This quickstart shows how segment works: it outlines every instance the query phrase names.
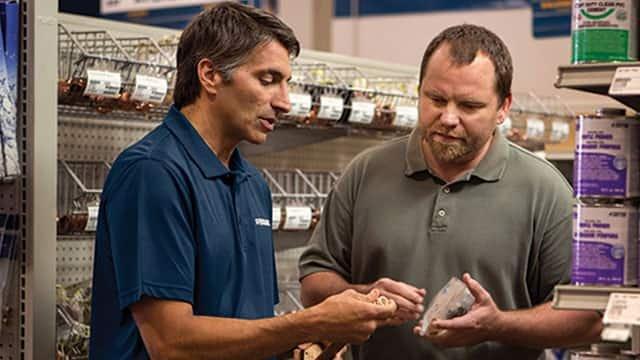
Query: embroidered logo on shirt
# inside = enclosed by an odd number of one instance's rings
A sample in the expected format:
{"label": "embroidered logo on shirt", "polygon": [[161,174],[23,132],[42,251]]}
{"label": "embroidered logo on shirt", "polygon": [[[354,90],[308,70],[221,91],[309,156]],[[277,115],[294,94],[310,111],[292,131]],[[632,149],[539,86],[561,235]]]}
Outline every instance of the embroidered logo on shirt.
{"label": "embroidered logo on shirt", "polygon": [[260,226],[264,226],[271,227],[271,224],[269,220],[268,219],[260,218],[255,218],[255,221],[256,225]]}

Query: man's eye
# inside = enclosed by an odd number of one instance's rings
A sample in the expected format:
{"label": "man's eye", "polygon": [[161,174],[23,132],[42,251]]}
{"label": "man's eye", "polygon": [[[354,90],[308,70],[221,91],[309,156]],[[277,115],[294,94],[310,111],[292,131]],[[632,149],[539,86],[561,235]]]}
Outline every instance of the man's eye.
{"label": "man's eye", "polygon": [[441,98],[431,98],[432,102],[436,105],[439,106],[445,105],[446,104],[446,100]]}
{"label": "man's eye", "polygon": [[483,105],[472,103],[463,103],[459,105],[466,110],[476,110],[481,108],[482,106]]}

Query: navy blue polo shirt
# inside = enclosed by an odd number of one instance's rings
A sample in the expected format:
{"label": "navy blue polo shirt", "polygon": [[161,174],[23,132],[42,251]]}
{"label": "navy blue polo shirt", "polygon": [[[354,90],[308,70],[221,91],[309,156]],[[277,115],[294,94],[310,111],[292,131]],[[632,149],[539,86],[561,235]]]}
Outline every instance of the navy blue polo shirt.
{"label": "navy blue polo shirt", "polygon": [[227,170],[179,110],[172,107],[162,124],[122,153],[114,163],[105,183],[101,199],[95,246],[90,351],[90,359],[147,359],[148,355],[128,307],[145,296],[191,303],[195,315],[251,319],[271,317],[278,297],[271,226],[272,203],[269,188],[259,172],[234,151]]}

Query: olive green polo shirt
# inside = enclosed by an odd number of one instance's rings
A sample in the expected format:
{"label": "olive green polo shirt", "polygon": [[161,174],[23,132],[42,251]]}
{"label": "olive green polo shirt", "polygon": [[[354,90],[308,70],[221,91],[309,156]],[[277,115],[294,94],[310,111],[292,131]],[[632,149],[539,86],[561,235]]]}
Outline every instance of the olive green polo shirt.
{"label": "olive green polo shirt", "polygon": [[[383,276],[426,288],[425,306],[450,278],[468,272],[491,294],[498,307],[503,310],[528,308],[551,299],[554,285],[569,282],[571,261],[572,206],[573,202],[571,187],[559,171],[548,162],[509,142],[498,131],[485,157],[476,168],[455,181],[448,183],[431,174],[422,155],[420,132],[415,131],[410,135],[367,150],[356,157],[347,168],[326,201],[322,218],[300,260],[300,277],[319,271],[334,271],[352,283],[361,284],[372,283]],[[360,359],[536,359],[541,351],[507,346],[489,341],[472,347],[442,350],[413,335],[411,330],[415,322],[398,327],[381,328],[360,349]]]}

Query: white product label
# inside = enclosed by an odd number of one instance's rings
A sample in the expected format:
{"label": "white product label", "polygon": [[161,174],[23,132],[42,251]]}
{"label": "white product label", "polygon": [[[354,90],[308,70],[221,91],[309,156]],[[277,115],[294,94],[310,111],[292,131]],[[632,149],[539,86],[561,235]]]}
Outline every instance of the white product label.
{"label": "white product label", "polygon": [[167,93],[168,85],[166,79],[157,77],[136,74],[135,88],[131,99],[143,102],[162,103]]}
{"label": "white product label", "polygon": [[418,121],[418,111],[416,106],[396,106],[396,118],[394,124],[399,127],[414,128]]}
{"label": "white product label", "polygon": [[562,121],[553,121],[551,126],[552,128],[550,137],[551,141],[559,142],[563,141],[568,138],[570,131],[570,127],[568,122]]}
{"label": "white product label", "polygon": [[289,95],[289,100],[291,104],[291,110],[287,115],[296,116],[307,116],[311,109],[312,103],[312,99],[310,94],[291,93]]}
{"label": "white product label", "polygon": [[285,209],[286,216],[283,227],[284,230],[307,230],[310,228],[312,217],[312,208],[305,206],[287,206]]}
{"label": "white product label", "polygon": [[618,67],[614,75],[610,85],[609,92],[610,95],[635,95],[640,94],[640,67]]}
{"label": "white product label", "polygon": [[528,118],[527,121],[527,128],[526,132],[528,137],[531,138],[536,138],[540,139],[544,137],[544,133],[545,129],[544,121],[536,118]]}
{"label": "white product label", "polygon": [[604,324],[640,325],[640,294],[618,293],[611,293],[609,299],[604,316],[603,321]]}
{"label": "white product label", "polygon": [[87,85],[84,92],[84,95],[93,95],[114,98],[118,97],[120,93],[121,83],[121,77],[120,73],[96,70],[87,70]]}
{"label": "white product label", "polygon": [[322,96],[320,99],[320,108],[318,118],[325,119],[334,120],[338,120],[341,116],[344,108],[343,99],[339,97],[331,96]]}
{"label": "white product label", "polygon": [[282,209],[279,207],[273,207],[272,210],[272,230],[277,230],[279,227],[281,221],[282,213]]}
{"label": "white product label", "polygon": [[512,127],[512,121],[510,117],[505,117],[503,123],[498,126],[499,130],[502,134],[506,136],[511,129]]}
{"label": "white product label", "polygon": [[88,232],[95,232],[97,227],[98,215],[99,209],[99,205],[94,205],[96,206],[88,206],[88,217],[86,226],[84,230]]}
{"label": "white product label", "polygon": [[375,112],[375,104],[371,102],[365,101],[354,101],[351,105],[351,112],[349,118],[349,122],[365,124],[370,124],[373,120]]}

